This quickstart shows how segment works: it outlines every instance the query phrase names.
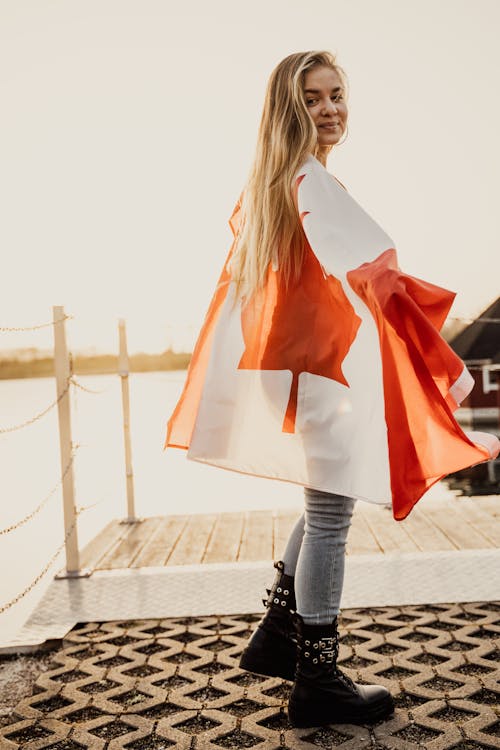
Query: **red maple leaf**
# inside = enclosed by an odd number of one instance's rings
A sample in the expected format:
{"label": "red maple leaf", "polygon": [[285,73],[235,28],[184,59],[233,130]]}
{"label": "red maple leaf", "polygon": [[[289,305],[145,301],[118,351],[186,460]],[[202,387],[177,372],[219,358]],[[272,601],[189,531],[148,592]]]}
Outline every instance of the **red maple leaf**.
{"label": "red maple leaf", "polygon": [[282,427],[282,432],[295,433],[299,373],[305,372],[330,378],[348,387],[341,368],[361,322],[348,299],[338,279],[326,273],[304,237],[304,259],[299,282],[290,281],[287,291],[281,273],[270,268],[266,284],[262,290],[251,297],[242,308],[241,319],[245,348],[237,369],[268,370],[291,370],[293,376],[288,403]]}

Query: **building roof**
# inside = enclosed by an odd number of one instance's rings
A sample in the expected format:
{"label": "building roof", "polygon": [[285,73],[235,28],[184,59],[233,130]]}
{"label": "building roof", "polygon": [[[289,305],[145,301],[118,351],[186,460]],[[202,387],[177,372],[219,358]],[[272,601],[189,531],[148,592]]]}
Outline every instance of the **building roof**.
{"label": "building roof", "polygon": [[476,320],[451,339],[448,345],[464,360],[487,359],[499,362],[500,354],[500,296],[496,301],[480,314]]}

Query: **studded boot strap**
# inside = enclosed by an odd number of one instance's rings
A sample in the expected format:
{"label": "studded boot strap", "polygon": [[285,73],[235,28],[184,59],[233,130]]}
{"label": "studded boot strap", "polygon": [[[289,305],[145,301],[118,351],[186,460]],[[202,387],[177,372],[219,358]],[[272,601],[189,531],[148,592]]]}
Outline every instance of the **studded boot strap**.
{"label": "studded boot strap", "polygon": [[304,664],[320,670],[323,665],[327,669],[345,684],[349,688],[357,692],[356,686],[352,679],[338,668],[337,663],[339,648],[339,636],[336,619],[334,625],[334,632],[333,636],[323,637],[317,639],[313,639],[305,637],[299,639],[298,645],[300,657]]}
{"label": "studded boot strap", "polygon": [[278,571],[271,589],[267,589],[268,597],[266,601],[264,598],[263,602],[266,607],[281,607],[284,611],[288,610],[289,613],[294,613],[296,609],[296,605],[294,587],[294,581],[293,577],[289,576],[284,573],[284,564],[281,560],[274,563],[274,568]]}
{"label": "studded boot strap", "polygon": [[336,662],[338,654],[338,640],[333,637],[327,637],[316,641],[312,641],[308,639],[304,639],[302,648],[304,659],[309,661],[315,665],[320,663],[336,665]]}

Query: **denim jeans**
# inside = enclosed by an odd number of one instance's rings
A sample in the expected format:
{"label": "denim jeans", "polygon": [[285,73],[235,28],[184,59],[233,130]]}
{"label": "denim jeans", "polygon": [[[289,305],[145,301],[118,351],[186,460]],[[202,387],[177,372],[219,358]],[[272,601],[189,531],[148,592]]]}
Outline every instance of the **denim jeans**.
{"label": "denim jeans", "polygon": [[339,614],[344,575],[345,546],[355,504],[355,499],[305,487],[304,491],[305,499],[305,510],[293,529],[287,544],[283,558],[286,575],[295,576],[295,592],[298,612],[307,624],[329,624]]}

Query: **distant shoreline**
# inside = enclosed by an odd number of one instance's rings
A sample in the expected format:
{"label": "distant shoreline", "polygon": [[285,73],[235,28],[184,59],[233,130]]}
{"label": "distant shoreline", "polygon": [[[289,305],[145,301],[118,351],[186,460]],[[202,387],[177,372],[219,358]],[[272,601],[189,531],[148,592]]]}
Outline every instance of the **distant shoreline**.
{"label": "distant shoreline", "polygon": [[[159,354],[138,353],[129,356],[129,372],[137,372],[183,370],[188,368],[192,353],[167,351]],[[0,380],[54,376],[54,357],[43,357],[27,360],[12,358],[0,360]],[[102,355],[75,355],[72,361],[72,369],[75,374],[116,374],[118,370],[118,355],[104,354]]]}

